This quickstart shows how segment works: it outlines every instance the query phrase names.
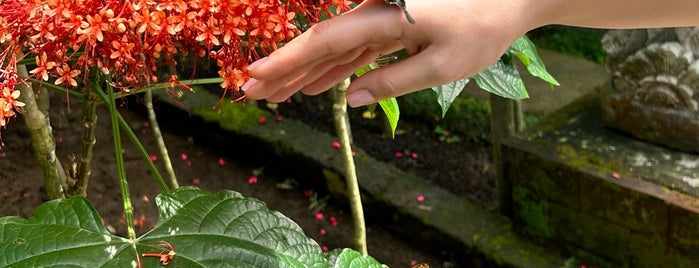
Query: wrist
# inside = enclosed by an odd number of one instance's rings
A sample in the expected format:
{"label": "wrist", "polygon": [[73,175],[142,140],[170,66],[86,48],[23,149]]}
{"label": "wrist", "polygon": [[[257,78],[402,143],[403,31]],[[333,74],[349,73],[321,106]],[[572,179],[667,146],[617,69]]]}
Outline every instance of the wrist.
{"label": "wrist", "polygon": [[561,15],[566,12],[560,8],[565,8],[560,5],[558,0],[514,0],[515,7],[513,7],[517,12],[519,18],[517,18],[519,25],[524,28],[524,32],[526,32],[544,26],[552,24],[558,24],[561,19]]}

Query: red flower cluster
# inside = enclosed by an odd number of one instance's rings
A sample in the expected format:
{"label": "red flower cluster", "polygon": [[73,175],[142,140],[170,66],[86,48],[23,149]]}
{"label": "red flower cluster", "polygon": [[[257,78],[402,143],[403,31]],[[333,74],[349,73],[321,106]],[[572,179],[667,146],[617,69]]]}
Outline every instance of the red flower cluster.
{"label": "red flower cluster", "polygon": [[219,74],[225,81],[220,85],[229,92],[237,92],[239,88],[249,77],[246,68],[249,62],[259,58],[300,33],[299,27],[305,27],[333,14],[332,10],[339,12],[349,9],[350,0],[131,0],[0,0],[0,47],[4,51],[0,56],[0,120],[4,126],[5,119],[15,114],[11,111],[21,104],[15,101],[18,94],[14,90],[14,85],[19,82],[16,72],[17,61],[24,55],[35,57],[35,67],[29,72],[32,77],[64,86],[77,86],[80,81],[86,81],[90,75],[99,72],[111,74],[117,87],[125,89],[136,88],[158,81],[164,71],[169,82],[178,82],[174,69],[177,55],[211,56],[221,68]]}
{"label": "red flower cluster", "polygon": [[[9,49],[7,49],[0,54],[0,127],[4,127],[9,119],[15,115],[15,110],[24,105],[25,104],[17,100],[21,92],[14,90],[16,83],[17,85],[18,77],[15,69],[16,63],[14,58],[10,58],[9,62],[6,67],[3,64],[9,53]],[[0,146],[2,145],[0,139]]]}

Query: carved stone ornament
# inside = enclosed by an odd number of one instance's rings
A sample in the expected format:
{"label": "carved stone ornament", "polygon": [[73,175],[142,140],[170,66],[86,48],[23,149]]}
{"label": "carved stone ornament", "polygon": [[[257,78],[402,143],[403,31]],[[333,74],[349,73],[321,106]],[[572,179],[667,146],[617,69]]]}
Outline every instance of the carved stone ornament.
{"label": "carved stone ornament", "polygon": [[612,75],[611,83],[600,89],[600,99],[603,112],[603,120],[608,126],[628,133],[637,138],[684,151],[699,152],[699,27],[680,28],[617,30],[609,31],[602,39],[603,45],[608,54],[607,69]]}

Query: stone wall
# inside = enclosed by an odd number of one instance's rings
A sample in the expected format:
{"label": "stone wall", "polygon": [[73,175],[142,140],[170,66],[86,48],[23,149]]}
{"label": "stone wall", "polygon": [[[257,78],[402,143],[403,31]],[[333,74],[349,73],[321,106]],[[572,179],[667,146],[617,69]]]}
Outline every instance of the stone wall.
{"label": "stone wall", "polygon": [[570,254],[593,266],[610,267],[696,267],[699,262],[699,200],[691,193],[678,186],[681,181],[673,182],[671,178],[657,179],[662,174],[673,174],[679,165],[657,165],[644,170],[633,166],[639,163],[630,163],[628,156],[649,150],[667,158],[685,159],[686,154],[676,158],[675,152],[635,141],[615,132],[604,129],[599,120],[599,109],[593,99],[574,107],[555,120],[544,121],[542,126],[528,134],[508,140],[503,146],[505,175],[512,188],[511,194],[514,210],[513,220],[520,231],[542,242],[563,248]]}

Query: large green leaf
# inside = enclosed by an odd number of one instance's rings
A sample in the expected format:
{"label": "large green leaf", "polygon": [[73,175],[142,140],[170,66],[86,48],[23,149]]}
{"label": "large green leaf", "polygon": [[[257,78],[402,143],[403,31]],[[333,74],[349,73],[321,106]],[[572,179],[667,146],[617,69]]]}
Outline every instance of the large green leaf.
{"label": "large green leaf", "polygon": [[528,94],[526,90],[523,82],[517,70],[513,65],[504,63],[502,60],[498,60],[498,61],[477,75],[473,78],[479,87],[491,93],[507,98],[519,100],[520,99],[528,98]]}
{"label": "large green leaf", "polygon": [[451,105],[459,95],[471,79],[466,78],[459,80],[453,82],[438,86],[432,88],[435,92],[437,96],[437,100],[442,110],[442,117],[445,117],[446,114]]}
{"label": "large green leaf", "polygon": [[559,85],[558,81],[547,71],[545,66],[538,54],[535,46],[528,37],[522,36],[515,41],[509,48],[509,52],[515,55],[526,67],[529,73],[530,73],[536,77],[538,77],[554,86],[555,85]]}
{"label": "large green leaf", "polygon": [[[0,267],[99,267],[109,263],[119,263],[130,268],[130,261],[135,261],[134,254],[128,240],[110,234],[102,224],[98,214],[84,197],[75,197],[65,200],[53,200],[46,203],[36,209],[32,218],[26,220],[18,217],[3,217],[0,222]],[[121,254],[131,249],[130,257]]]}
{"label": "large green leaf", "polygon": [[[172,193],[159,196],[157,200],[160,211],[160,218],[156,227],[135,242],[110,234],[102,224],[99,216],[88,200],[82,197],[50,201],[37,208],[32,218],[6,217],[0,219],[0,263],[0,267],[137,267],[137,256],[141,259],[142,267],[162,267],[159,257],[141,257],[143,253],[166,253],[173,249],[175,256],[168,262],[175,267],[329,267],[330,262],[317,243],[306,236],[297,224],[278,212],[270,210],[259,200],[244,197],[233,191],[223,191],[213,194],[191,187],[183,187]],[[362,266],[349,265],[357,262],[355,258],[337,258],[340,267],[373,267],[380,264],[374,260],[362,261]]]}

